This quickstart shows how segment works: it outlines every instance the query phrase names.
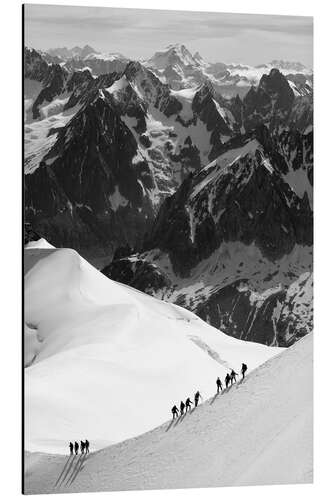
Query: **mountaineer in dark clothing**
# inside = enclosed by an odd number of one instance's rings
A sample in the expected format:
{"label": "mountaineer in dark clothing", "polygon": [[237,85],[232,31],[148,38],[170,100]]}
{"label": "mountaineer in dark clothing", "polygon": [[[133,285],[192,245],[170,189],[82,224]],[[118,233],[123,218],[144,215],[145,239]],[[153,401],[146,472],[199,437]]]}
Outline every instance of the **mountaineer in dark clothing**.
{"label": "mountaineer in dark clothing", "polygon": [[184,402],[182,401],[181,400],[180,407],[180,415],[183,415],[184,414],[185,406]]}
{"label": "mountaineer in dark clothing", "polygon": [[242,378],[244,379],[246,371],[247,371],[247,365],[244,363],[242,363],[241,374],[242,372]]}
{"label": "mountaineer in dark clothing", "polygon": [[179,411],[176,405],[173,406],[171,412],[172,410],[173,419],[177,418],[178,416],[178,411]]}
{"label": "mountaineer in dark clothing", "polygon": [[90,450],[89,449],[90,444],[88,440],[86,438],[85,445],[85,449],[86,453],[89,453]]}
{"label": "mountaineer in dark clothing", "polygon": [[225,378],[226,389],[227,388],[228,388],[230,381],[230,376],[228,372]]}
{"label": "mountaineer in dark clothing", "polygon": [[199,398],[201,398],[202,400],[200,392],[198,390],[195,394],[194,398],[195,406],[196,407],[198,406]]}
{"label": "mountaineer in dark clothing", "polygon": [[186,414],[187,412],[187,411],[191,410],[191,405],[194,403],[189,399],[191,398],[187,398],[186,401]]}
{"label": "mountaineer in dark clothing", "polygon": [[230,374],[230,379],[231,383],[232,383],[236,382],[236,375],[238,375],[232,368],[232,370]]}
{"label": "mountaineer in dark clothing", "polygon": [[73,449],[74,447],[72,442],[69,443],[70,455],[73,455]]}
{"label": "mountaineer in dark clothing", "polygon": [[219,377],[218,377],[216,381],[217,388],[217,392],[218,394],[221,390],[222,393],[222,383]]}
{"label": "mountaineer in dark clothing", "polygon": [[75,451],[75,455],[77,455],[78,454],[79,446],[78,442],[75,441],[74,447]]}
{"label": "mountaineer in dark clothing", "polygon": [[80,444],[81,454],[83,454],[85,450],[85,442],[84,442],[81,440]]}

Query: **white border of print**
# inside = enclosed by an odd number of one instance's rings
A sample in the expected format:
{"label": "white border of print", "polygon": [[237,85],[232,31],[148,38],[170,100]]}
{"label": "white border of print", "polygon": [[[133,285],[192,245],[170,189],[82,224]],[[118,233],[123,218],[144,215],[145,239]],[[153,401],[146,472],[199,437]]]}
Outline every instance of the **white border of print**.
{"label": "white border of print", "polygon": [[[332,235],[332,210],[331,203],[333,182],[332,149],[332,103],[331,20],[329,2],[314,2],[310,0],[281,0],[274,2],[260,0],[235,0],[231,2],[183,0],[156,1],[151,0],[89,1],[48,1],[39,0],[39,4],[51,4],[168,9],[315,16],[315,50],[314,54],[315,94],[315,314],[315,485],[268,486],[264,487],[181,490],[171,490],[111,493],[113,499],[152,499],[156,500],[177,499],[217,499],[225,496],[230,500],[246,498],[252,500],[290,498],[297,499],[328,498],[332,487],[331,459],[332,437],[332,390],[329,386],[329,372],[333,350],[331,326],[332,268],[332,242],[326,240]],[[2,143],[1,152],[1,261],[1,360],[0,364],[1,396],[0,426],[1,432],[1,493],[5,499],[20,498],[21,406],[20,384],[21,344],[21,310],[21,134],[21,2],[17,0],[1,3],[1,79],[1,118],[0,122]],[[80,494],[80,498],[97,499],[109,493]],[[50,496],[40,495],[41,500]],[[73,494],[63,496],[73,498]]]}

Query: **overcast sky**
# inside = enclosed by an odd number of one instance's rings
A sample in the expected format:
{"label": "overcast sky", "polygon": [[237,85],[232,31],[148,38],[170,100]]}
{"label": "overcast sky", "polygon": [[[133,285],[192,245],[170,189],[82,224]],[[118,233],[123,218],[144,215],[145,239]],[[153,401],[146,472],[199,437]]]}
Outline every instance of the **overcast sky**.
{"label": "overcast sky", "polygon": [[97,50],[103,52],[119,52],[130,58],[148,58],[156,51],[174,43],[184,43],[191,52],[199,51],[204,58],[212,62],[220,61],[225,63],[240,62],[255,65],[277,59],[301,62],[309,67],[313,67],[313,20],[309,17],[299,17],[244,14],[233,14],[108,8],[34,5],[25,4],[25,44],[36,49],[45,49],[66,46],[70,48],[76,45],[82,46],[88,44]]}

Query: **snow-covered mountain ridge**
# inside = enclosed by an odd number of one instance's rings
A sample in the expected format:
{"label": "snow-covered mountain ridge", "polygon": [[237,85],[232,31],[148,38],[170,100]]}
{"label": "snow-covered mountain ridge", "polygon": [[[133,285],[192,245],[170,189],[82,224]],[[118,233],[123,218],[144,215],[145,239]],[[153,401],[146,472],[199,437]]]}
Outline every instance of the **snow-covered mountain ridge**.
{"label": "snow-covered mountain ridge", "polygon": [[25,449],[32,451],[61,452],[65,443],[76,436],[88,436],[96,449],[140,434],[163,422],[170,413],[172,405],[199,389],[205,399],[214,394],[217,374],[222,377],[233,368],[238,370],[245,359],[250,371],[282,350],[231,338],[210,326],[192,313],[178,306],[155,299],[132,288],[109,280],[71,249],[54,249],[43,241],[28,244],[25,250],[25,405],[26,436]]}

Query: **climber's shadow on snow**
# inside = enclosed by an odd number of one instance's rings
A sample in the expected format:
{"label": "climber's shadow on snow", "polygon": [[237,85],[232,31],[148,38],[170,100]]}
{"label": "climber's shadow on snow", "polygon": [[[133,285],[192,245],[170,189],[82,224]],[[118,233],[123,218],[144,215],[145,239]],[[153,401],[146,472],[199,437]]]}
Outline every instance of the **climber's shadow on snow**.
{"label": "climber's shadow on snow", "polygon": [[165,431],[166,432],[168,432],[170,430],[174,423],[174,420],[171,420],[168,426]]}
{"label": "climber's shadow on snow", "polygon": [[220,394],[223,394],[223,392],[219,392],[215,394],[210,403],[210,405],[214,404],[215,401]]}
{"label": "climber's shadow on snow", "polygon": [[184,420],[185,416],[185,414],[184,414],[180,416],[179,416],[175,423],[175,427],[176,426]]}
{"label": "climber's shadow on snow", "polygon": [[69,456],[57,480],[54,485],[54,487],[55,487],[62,483],[66,478],[71,470],[73,463],[74,463],[75,455],[70,455],[72,456]]}
{"label": "climber's shadow on snow", "polygon": [[71,485],[75,480],[80,472],[84,469],[84,465],[88,459],[88,455],[86,454],[82,455],[80,455],[78,460],[75,465],[71,475],[69,477],[66,483],[66,486]]}
{"label": "climber's shadow on snow", "polygon": [[74,455],[70,455],[72,456],[69,456],[63,468],[54,485],[55,488],[62,483],[63,483],[71,469],[72,465],[74,461],[75,456]]}
{"label": "climber's shadow on snow", "polygon": [[[69,475],[66,482],[66,486],[68,486],[76,476],[79,470],[81,463],[81,459],[82,455],[80,455],[79,457],[78,455],[78,460],[76,461],[74,466]],[[64,480],[63,483],[61,484],[64,484]]]}
{"label": "climber's shadow on snow", "polygon": [[[166,432],[167,432],[173,427],[175,427],[183,421],[186,415],[186,413],[182,414],[184,415],[181,415],[175,419],[172,419],[169,424],[165,431]],[[191,413],[194,409],[193,409],[187,413]]]}

